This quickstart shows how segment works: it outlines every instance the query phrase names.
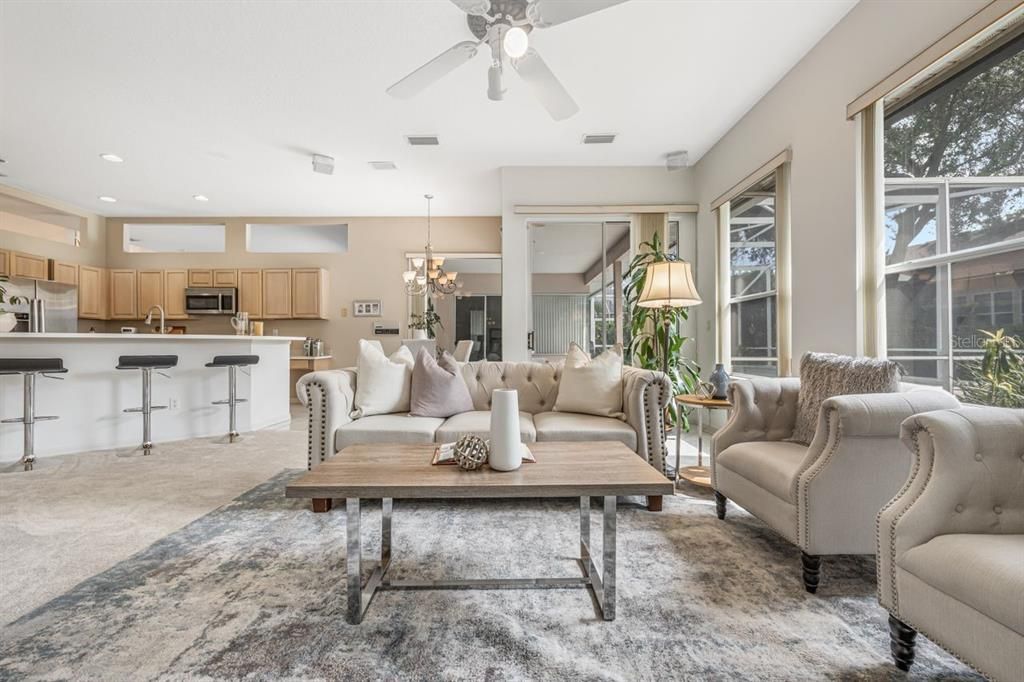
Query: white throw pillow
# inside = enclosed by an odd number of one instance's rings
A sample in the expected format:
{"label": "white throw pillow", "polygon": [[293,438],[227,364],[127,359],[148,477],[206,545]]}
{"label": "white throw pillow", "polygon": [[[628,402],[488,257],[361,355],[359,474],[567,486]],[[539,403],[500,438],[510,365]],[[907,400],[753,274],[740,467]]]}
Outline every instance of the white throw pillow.
{"label": "white throw pillow", "polygon": [[415,361],[410,350],[404,345],[389,357],[385,356],[378,342],[364,340],[360,340],[357,361],[357,377],[352,418],[358,418],[381,414],[408,412],[410,408],[410,393],[412,369]]}
{"label": "white throw pillow", "polygon": [[568,350],[555,404],[555,411],[582,413],[600,416],[621,418],[623,414],[622,377],[623,359],[621,345],[617,345],[592,360],[588,354],[576,344],[572,342]]}

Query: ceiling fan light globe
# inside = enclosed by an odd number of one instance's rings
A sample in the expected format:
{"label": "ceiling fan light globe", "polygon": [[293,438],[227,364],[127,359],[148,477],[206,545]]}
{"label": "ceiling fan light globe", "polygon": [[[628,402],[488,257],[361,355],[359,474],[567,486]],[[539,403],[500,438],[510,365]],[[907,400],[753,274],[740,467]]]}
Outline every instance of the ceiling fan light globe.
{"label": "ceiling fan light globe", "polygon": [[528,35],[525,30],[517,26],[508,29],[505,34],[502,40],[503,48],[505,52],[510,58],[515,59],[521,58],[526,53],[529,48],[529,40]]}

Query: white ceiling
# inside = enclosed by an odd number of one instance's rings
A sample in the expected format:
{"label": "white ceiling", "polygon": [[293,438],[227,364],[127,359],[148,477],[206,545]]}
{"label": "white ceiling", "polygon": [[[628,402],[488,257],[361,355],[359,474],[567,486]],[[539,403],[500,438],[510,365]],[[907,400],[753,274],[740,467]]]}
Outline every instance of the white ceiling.
{"label": "white ceiling", "polygon": [[[388,85],[457,42],[470,37],[463,14],[448,0],[411,0],[324,2],[152,1],[4,0],[0,14],[0,153],[10,185],[58,198],[109,216],[324,215],[420,215],[424,191],[436,193],[436,215],[498,215],[501,210],[499,167],[523,165],[663,165],[665,153],[685,148],[694,163],[855,4],[856,0],[634,0],[563,25],[536,31],[530,39],[582,108],[567,121],[554,122],[510,71],[505,102],[490,102],[486,96],[488,58],[483,54],[408,102],[384,95]],[[337,165],[334,176],[312,174],[309,153],[334,155]],[[403,134],[440,134],[440,148],[409,148]],[[582,146],[583,133],[619,133],[614,146]],[[399,171],[371,171],[367,161],[396,161]],[[116,165],[98,159],[107,151],[127,160]],[[116,196],[118,204],[99,203],[98,195]],[[207,203],[193,201],[195,193],[210,197]]]}

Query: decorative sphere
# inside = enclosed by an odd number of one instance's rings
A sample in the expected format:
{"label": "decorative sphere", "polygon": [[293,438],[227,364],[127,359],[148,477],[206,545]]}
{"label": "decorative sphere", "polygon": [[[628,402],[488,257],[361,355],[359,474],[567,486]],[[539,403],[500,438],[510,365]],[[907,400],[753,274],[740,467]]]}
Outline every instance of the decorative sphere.
{"label": "decorative sphere", "polygon": [[454,454],[455,460],[459,467],[464,470],[476,470],[488,460],[488,450],[486,442],[481,437],[470,435],[465,435],[456,442]]}

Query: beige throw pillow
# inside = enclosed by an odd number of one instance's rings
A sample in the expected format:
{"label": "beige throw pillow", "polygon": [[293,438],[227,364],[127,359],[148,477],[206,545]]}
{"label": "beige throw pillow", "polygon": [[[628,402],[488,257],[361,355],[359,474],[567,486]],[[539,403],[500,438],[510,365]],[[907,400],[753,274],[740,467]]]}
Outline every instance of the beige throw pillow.
{"label": "beige throw pillow", "polygon": [[410,350],[403,345],[389,357],[385,356],[379,343],[360,339],[357,360],[357,377],[352,418],[358,418],[381,414],[408,412],[410,404],[411,377],[414,360]]}
{"label": "beige throw pillow", "polygon": [[621,418],[623,413],[622,378],[623,359],[621,345],[617,345],[593,359],[581,348],[573,342],[568,349],[554,410],[564,412],[573,412],[601,416]]}

